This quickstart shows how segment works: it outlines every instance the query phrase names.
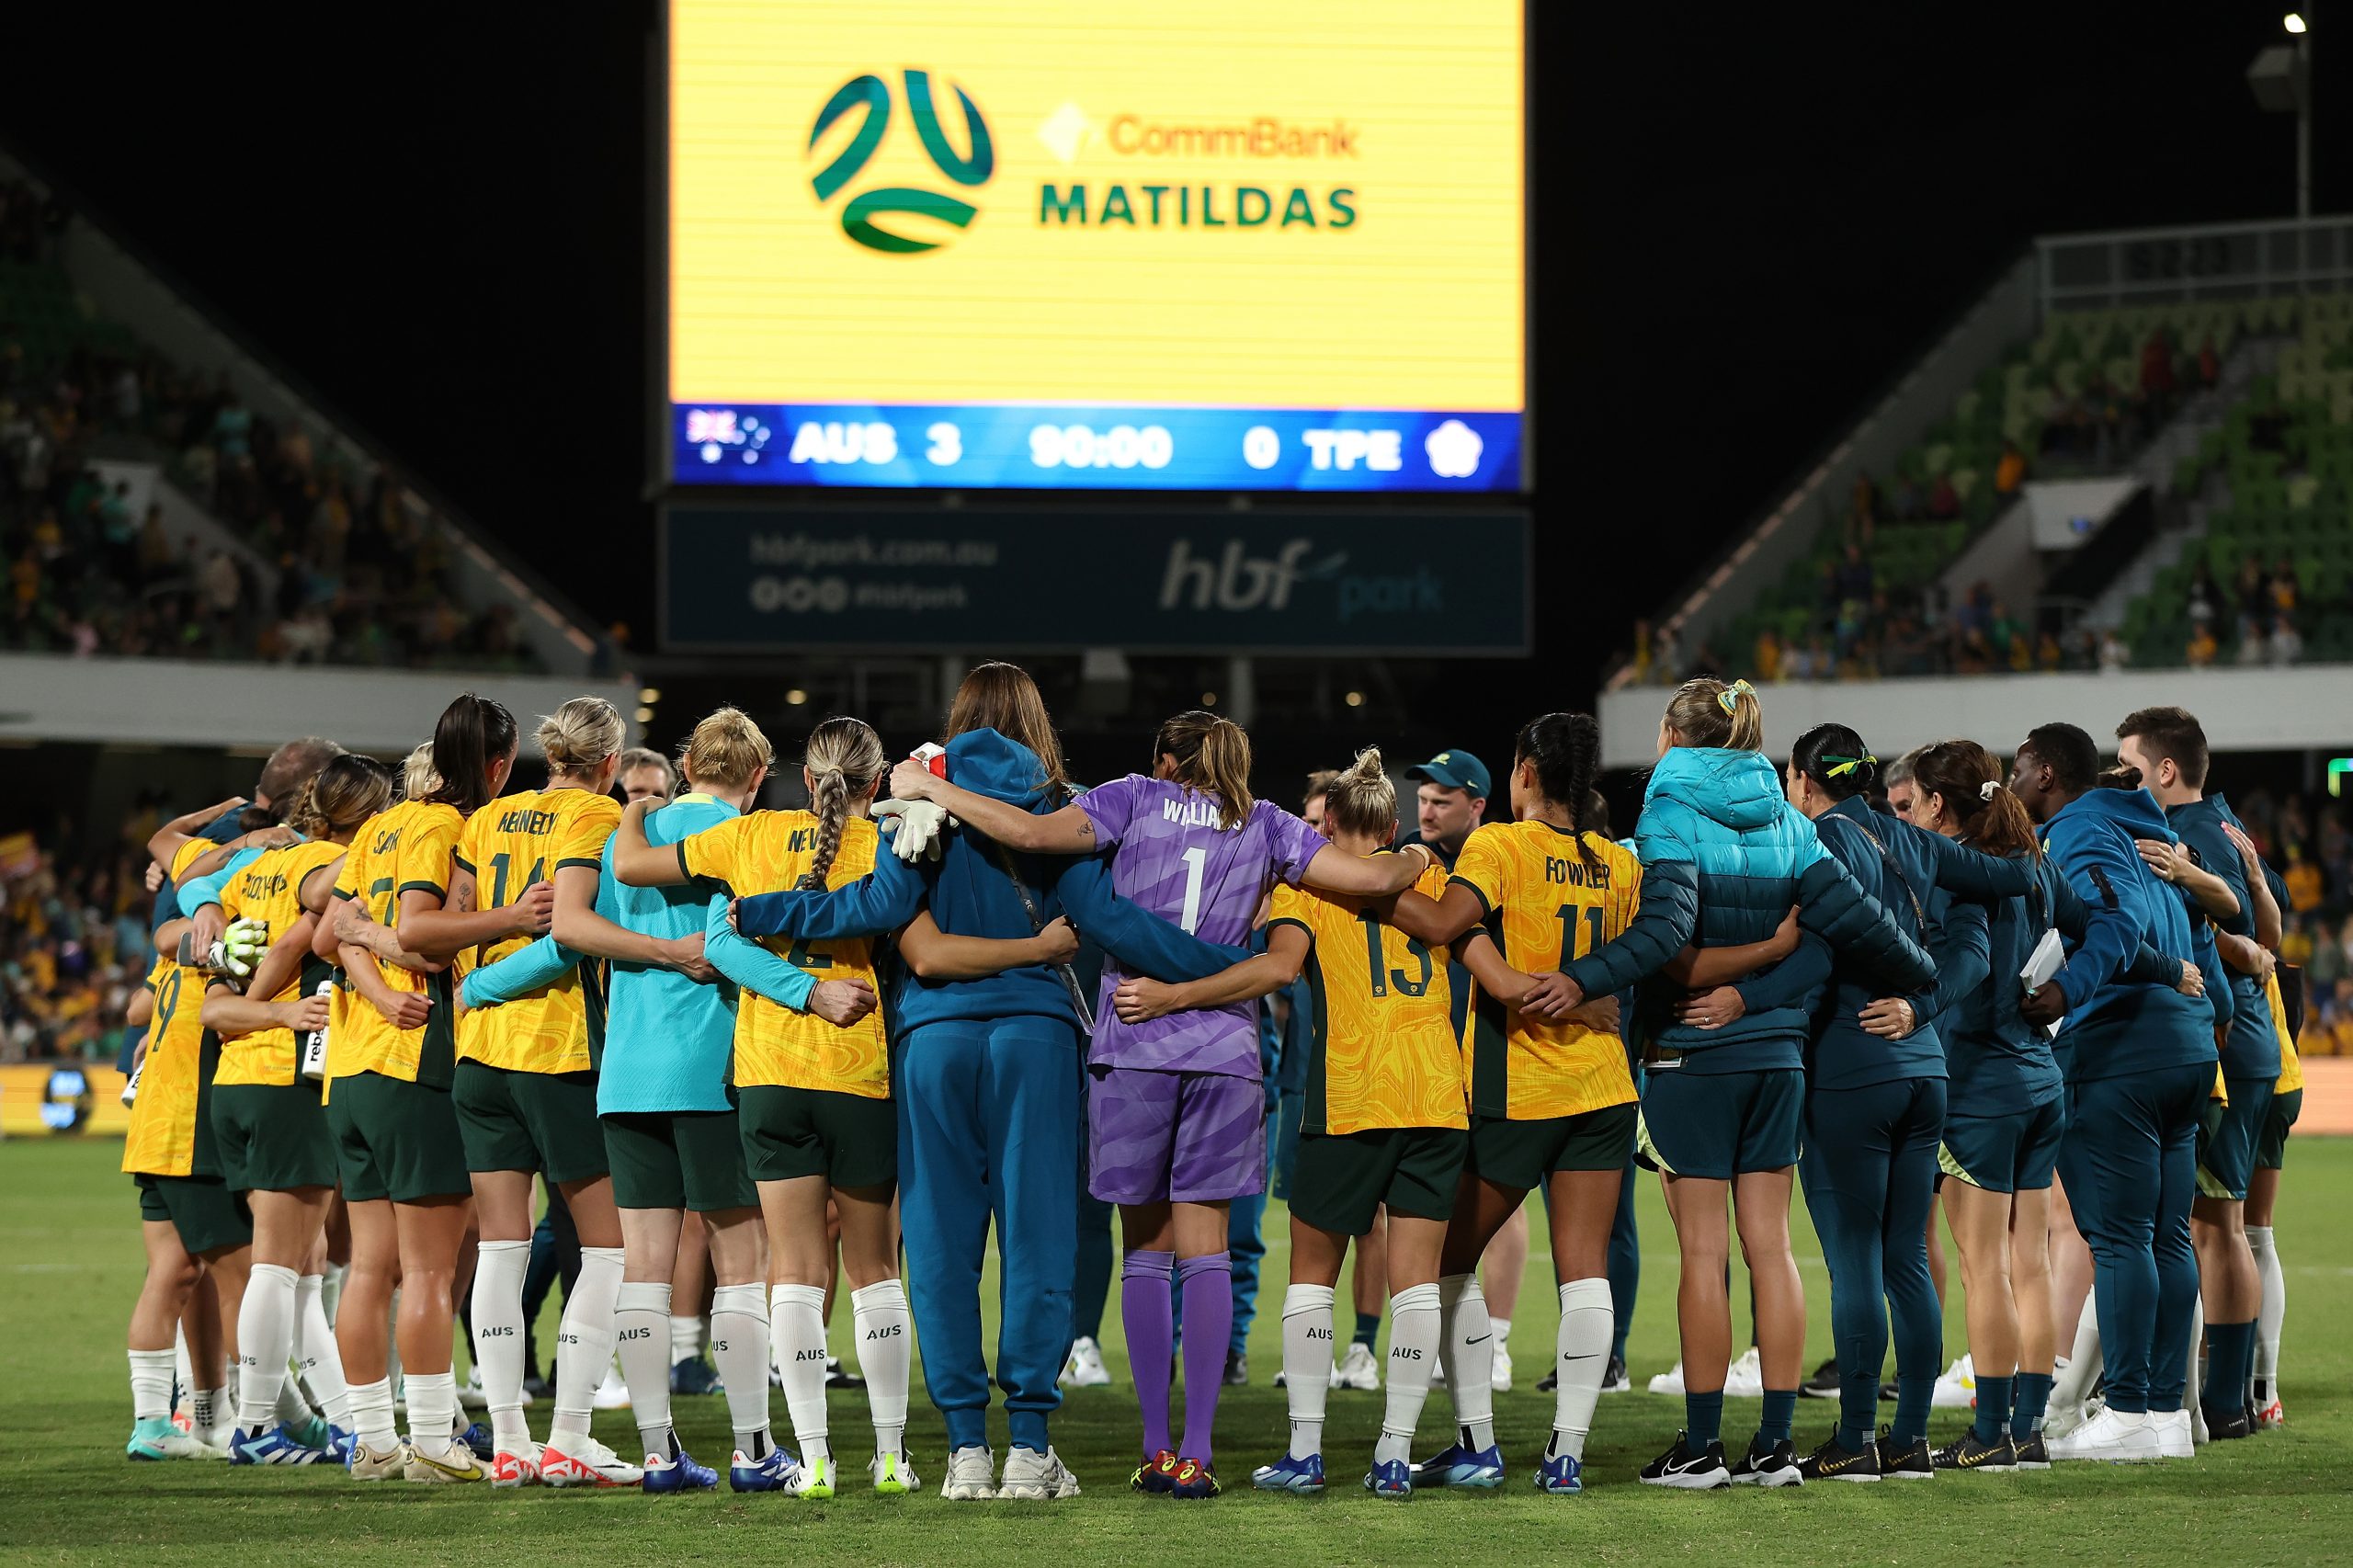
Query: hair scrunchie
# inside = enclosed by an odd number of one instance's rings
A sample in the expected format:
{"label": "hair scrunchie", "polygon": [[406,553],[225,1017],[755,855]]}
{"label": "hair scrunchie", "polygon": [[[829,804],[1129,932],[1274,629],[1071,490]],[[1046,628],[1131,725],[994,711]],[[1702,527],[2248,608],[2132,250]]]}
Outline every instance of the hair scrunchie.
{"label": "hair scrunchie", "polygon": [[1718,694],[1717,700],[1726,713],[1736,712],[1738,696],[1745,694],[1754,699],[1755,695],[1754,688],[1745,678],[1736,680]]}
{"label": "hair scrunchie", "polygon": [[1997,779],[1987,779],[1981,784],[1979,793],[1982,801],[1989,804],[2002,787]]}
{"label": "hair scrunchie", "polygon": [[1855,770],[1861,766],[1877,766],[1879,758],[1867,752],[1862,756],[1855,757],[1842,757],[1824,753],[1818,760],[1829,764],[1824,775],[1824,778],[1835,778]]}

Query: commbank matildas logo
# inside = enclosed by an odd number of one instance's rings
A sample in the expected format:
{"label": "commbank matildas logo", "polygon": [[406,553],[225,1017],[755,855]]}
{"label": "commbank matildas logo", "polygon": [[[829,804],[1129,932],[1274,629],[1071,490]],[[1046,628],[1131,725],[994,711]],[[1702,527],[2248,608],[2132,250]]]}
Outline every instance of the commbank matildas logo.
{"label": "commbank matildas logo", "polygon": [[[910,187],[882,186],[858,191],[841,210],[839,222],[847,237],[863,247],[888,254],[915,254],[938,249],[947,239],[925,239],[884,226],[881,221],[895,215],[931,220],[961,232],[978,215],[978,207],[950,193]],[[820,204],[828,203],[857,179],[882,145],[892,116],[892,93],[881,75],[867,73],[842,85],[819,111],[807,145],[812,154],[829,129],[860,108],[865,116],[846,146],[812,177],[813,187]],[[953,90],[962,111],[969,151],[961,154],[949,142],[937,108],[931,73],[911,68],[902,74],[905,108],[926,155],[939,174],[957,186],[974,189],[986,184],[995,172],[995,153],[987,123],[979,107],[960,85]]]}

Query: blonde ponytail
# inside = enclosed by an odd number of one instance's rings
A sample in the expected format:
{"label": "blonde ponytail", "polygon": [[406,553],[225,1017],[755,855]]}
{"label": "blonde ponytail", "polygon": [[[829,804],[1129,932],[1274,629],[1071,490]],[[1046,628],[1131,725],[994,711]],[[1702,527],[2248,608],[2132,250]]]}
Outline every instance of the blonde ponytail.
{"label": "blonde ponytail", "polygon": [[534,736],[551,775],[588,775],[620,752],[626,733],[620,715],[611,703],[601,698],[579,697],[569,700],[542,719]]}
{"label": "blonde ponytail", "polygon": [[404,800],[423,801],[441,789],[441,778],[435,767],[434,744],[428,741],[420,744],[409,753],[402,767],[402,795]]}
{"label": "blonde ponytail", "polygon": [[1370,747],[1358,752],[1349,767],[1332,775],[1324,788],[1327,829],[1336,835],[1370,835],[1385,844],[1394,835],[1397,824],[1397,803],[1394,785],[1387,775],[1380,749]]}
{"label": "blonde ponytail", "polygon": [[812,733],[804,758],[812,784],[812,812],[819,821],[813,865],[795,886],[822,891],[837,855],[852,800],[870,793],[886,770],[887,759],[878,735],[869,725],[854,718],[839,716],[827,719]]}
{"label": "blonde ponytail", "polygon": [[1712,676],[1698,676],[1685,682],[1669,700],[1665,716],[1666,724],[1677,733],[1687,745],[1761,752],[1764,743],[1761,705],[1751,685],[1744,679],[1728,684]]}
{"label": "blonde ponytail", "polygon": [[756,771],[774,766],[774,750],[762,731],[745,713],[731,706],[718,709],[699,722],[682,752],[679,764],[690,784],[696,789],[733,792],[747,788]]}
{"label": "blonde ponytail", "polygon": [[1233,722],[1197,709],[1175,716],[1163,724],[1154,740],[1154,762],[1163,755],[1174,757],[1176,781],[1193,790],[1212,795],[1220,805],[1220,829],[1233,832],[1247,822],[1253,804],[1248,783],[1252,751],[1246,733]]}

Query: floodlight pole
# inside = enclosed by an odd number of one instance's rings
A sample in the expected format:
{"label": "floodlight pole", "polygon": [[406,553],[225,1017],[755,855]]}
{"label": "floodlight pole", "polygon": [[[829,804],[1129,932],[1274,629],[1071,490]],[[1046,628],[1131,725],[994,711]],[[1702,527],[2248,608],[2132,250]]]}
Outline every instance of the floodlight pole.
{"label": "floodlight pole", "polygon": [[2296,41],[2302,88],[2298,100],[2297,166],[2298,216],[2301,222],[2311,219],[2311,173],[2312,164],[2311,130],[2313,79],[2312,72],[2313,33],[2317,0],[2306,0],[2303,9],[2304,29]]}

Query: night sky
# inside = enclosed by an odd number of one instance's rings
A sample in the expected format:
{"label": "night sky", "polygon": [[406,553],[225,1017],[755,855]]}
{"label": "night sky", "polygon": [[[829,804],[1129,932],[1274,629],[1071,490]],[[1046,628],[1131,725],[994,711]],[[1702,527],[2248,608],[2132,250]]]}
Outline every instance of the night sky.
{"label": "night sky", "polygon": [[[1539,642],[1534,665],[1440,665],[1414,671],[1417,697],[1494,731],[1543,706],[1584,704],[1631,627],[1769,502],[2039,232],[2275,217],[2293,211],[2293,119],[2258,111],[2242,76],[2256,49],[2280,40],[2281,1],[2170,6],[1588,6],[1543,0],[1534,7]],[[129,28],[104,6],[46,7],[11,17],[0,135],[601,620],[625,621],[651,647],[646,244],[652,5],[375,7],[366,27],[324,19],[347,8],[240,8],[233,23],[195,7]],[[2319,33],[2318,212],[2347,208],[2353,155],[2325,162],[2335,106],[2353,85],[2353,28],[2336,49]]]}

